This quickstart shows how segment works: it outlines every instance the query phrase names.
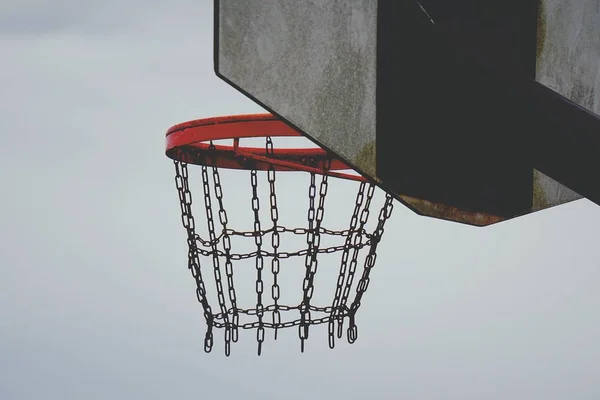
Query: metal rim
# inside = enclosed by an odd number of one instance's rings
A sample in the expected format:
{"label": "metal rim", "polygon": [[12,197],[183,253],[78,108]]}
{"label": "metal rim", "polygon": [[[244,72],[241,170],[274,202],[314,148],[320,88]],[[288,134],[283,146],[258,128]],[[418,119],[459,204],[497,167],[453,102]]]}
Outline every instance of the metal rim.
{"label": "metal rim", "polygon": [[[251,170],[268,170],[272,168],[278,171],[302,171],[315,173],[357,181],[365,181],[364,177],[336,171],[353,169],[321,148],[275,148],[269,153],[263,148],[240,146],[239,140],[244,138],[277,137],[302,137],[304,136],[271,114],[246,114],[200,119],[177,124],[169,129],[166,134],[166,155],[171,159],[191,164],[215,166],[221,168]],[[213,145],[210,141],[233,139],[233,146]]]}

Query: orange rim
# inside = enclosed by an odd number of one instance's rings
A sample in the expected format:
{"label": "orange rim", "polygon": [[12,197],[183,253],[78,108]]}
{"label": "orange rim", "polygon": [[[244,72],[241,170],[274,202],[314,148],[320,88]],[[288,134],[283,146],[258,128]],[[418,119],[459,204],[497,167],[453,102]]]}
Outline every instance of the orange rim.
{"label": "orange rim", "polygon": [[[343,170],[352,170],[348,165],[321,148],[275,148],[267,154],[266,148],[246,147],[240,146],[239,140],[243,138],[276,137],[302,137],[304,136],[271,114],[249,114],[207,118],[180,123],[170,128],[166,135],[166,155],[173,160],[199,165],[215,166],[221,168],[252,170],[268,170],[272,168],[278,171],[304,171],[358,181],[366,181],[362,176],[339,172]],[[233,139],[233,146],[210,144],[214,140]]]}

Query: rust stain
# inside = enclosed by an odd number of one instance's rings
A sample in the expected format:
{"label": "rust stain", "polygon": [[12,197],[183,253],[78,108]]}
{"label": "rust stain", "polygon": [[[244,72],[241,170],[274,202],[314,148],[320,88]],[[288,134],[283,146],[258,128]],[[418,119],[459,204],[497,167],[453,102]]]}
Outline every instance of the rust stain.
{"label": "rust stain", "polygon": [[376,147],[375,141],[373,141],[363,147],[355,159],[355,163],[360,170],[374,178],[379,181],[376,176],[376,167],[375,169],[376,161]]}
{"label": "rust stain", "polygon": [[542,187],[540,181],[539,171],[535,170],[534,169],[533,186],[533,201],[532,210],[535,211],[541,210],[551,207],[546,197],[545,192]]}
{"label": "rust stain", "polygon": [[459,209],[455,207],[439,203],[436,203],[403,195],[398,195],[399,198],[423,214],[437,218],[479,226],[485,226],[506,220],[506,218],[495,215],[478,212],[472,212]]}

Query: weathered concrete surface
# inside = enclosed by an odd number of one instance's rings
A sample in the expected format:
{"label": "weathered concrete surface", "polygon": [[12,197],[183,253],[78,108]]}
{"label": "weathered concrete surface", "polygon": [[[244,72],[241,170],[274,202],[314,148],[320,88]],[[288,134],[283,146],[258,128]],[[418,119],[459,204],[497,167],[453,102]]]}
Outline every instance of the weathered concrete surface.
{"label": "weathered concrete surface", "polygon": [[[600,115],[600,0],[541,0],[538,22],[538,48],[536,72],[536,80],[581,106]],[[534,171],[534,185],[533,212],[581,198],[578,194],[538,171]]]}
{"label": "weathered concrete surface", "polygon": [[343,158],[367,173],[375,175],[375,133],[377,0],[334,1],[323,0],[307,2],[295,0],[228,0],[220,2],[218,69],[220,73],[251,94],[259,101],[284,117],[299,128],[311,134],[320,144],[333,149]]}
{"label": "weathered concrete surface", "polygon": [[595,113],[600,115],[600,0],[542,0],[538,22],[538,52],[537,59],[536,80],[583,107]]}
{"label": "weathered concrete surface", "polygon": [[[346,161],[376,179],[376,70],[377,0],[332,1],[328,0],[220,0],[218,72],[260,102],[315,138],[321,145],[334,150]],[[538,46],[536,76],[538,81],[590,111],[600,114],[600,0],[540,0],[541,6],[538,21]],[[580,195],[538,171],[533,171],[532,212],[579,199]],[[436,217],[479,225],[486,225],[501,220],[494,216],[460,210],[420,199],[411,198],[399,193],[398,198],[420,212]]]}

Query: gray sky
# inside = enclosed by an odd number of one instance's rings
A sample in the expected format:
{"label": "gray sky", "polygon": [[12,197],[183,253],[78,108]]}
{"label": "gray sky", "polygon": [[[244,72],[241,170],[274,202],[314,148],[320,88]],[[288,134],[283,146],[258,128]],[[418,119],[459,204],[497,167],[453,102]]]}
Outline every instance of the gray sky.
{"label": "gray sky", "polygon": [[[223,355],[222,334],[216,333],[213,353],[202,352],[204,325],[186,262],[185,230],[181,227],[171,161],[163,155],[164,131],[173,124],[200,117],[263,111],[215,76],[212,67],[212,1],[130,2],[71,3],[65,0],[51,4],[34,1],[8,2],[0,12],[0,130],[3,142],[0,160],[2,238],[0,248],[0,399],[48,399],[295,398],[463,399],[597,399],[600,395],[600,323],[599,316],[600,248],[597,242],[600,208],[583,200],[484,229],[419,217],[396,202],[359,316],[359,340],[352,346],[341,340],[333,351],[327,348],[326,329],[313,329],[305,354],[300,354],[295,329],[274,343],[269,334],[261,358],[257,357],[253,332],[242,334],[229,359]],[[228,172],[223,179],[233,217],[240,218],[250,196],[247,180]],[[305,207],[306,188],[295,197],[290,193],[304,177],[279,178],[281,198],[289,201],[285,214],[296,225],[294,207]],[[328,209],[335,222],[345,223],[342,206],[353,196],[350,185],[335,183]]]}

